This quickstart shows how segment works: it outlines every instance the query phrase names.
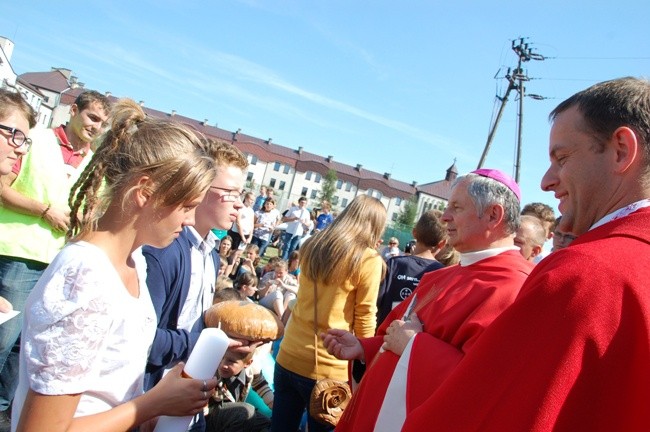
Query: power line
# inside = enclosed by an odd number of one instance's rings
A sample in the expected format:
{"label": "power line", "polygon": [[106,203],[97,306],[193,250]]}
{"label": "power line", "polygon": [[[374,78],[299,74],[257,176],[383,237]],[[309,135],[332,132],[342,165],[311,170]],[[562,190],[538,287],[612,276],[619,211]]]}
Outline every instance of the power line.
{"label": "power line", "polygon": [[554,57],[546,57],[546,59],[551,59],[572,60],[650,60],[650,57],[561,57],[558,56]]}
{"label": "power line", "polygon": [[[547,58],[539,53],[534,52],[527,42],[524,41],[528,38],[520,38],[512,41],[512,49],[518,57],[516,69],[508,68],[504,78],[508,81],[508,86],[503,97],[497,95],[496,98],[500,101],[500,106],[492,127],[488,135],[487,141],[479,162],[478,168],[482,167],[484,163],[499,122],[511,91],[515,90],[518,94],[518,105],[517,114],[518,118],[517,133],[517,145],[515,151],[515,181],[519,182],[519,176],[521,160],[522,129],[523,125],[523,101],[525,96],[525,91],[524,82],[531,80],[522,67],[522,63],[532,60],[541,61]],[[529,97],[539,100],[544,99],[542,95],[532,94]],[[500,69],[495,76],[499,75]]]}

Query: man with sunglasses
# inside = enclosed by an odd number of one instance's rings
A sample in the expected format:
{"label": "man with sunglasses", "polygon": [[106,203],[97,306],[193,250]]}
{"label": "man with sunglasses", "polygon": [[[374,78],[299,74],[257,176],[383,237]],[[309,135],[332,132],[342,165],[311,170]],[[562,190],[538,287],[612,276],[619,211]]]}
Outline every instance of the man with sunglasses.
{"label": "man with sunglasses", "polygon": [[[216,176],[201,203],[196,209],[194,226],[186,226],[178,237],[168,247],[161,249],[144,246],[143,251],[148,267],[147,283],[158,319],[158,327],[149,356],[145,380],[145,390],[152,388],[162,377],[165,371],[181,361],[187,360],[204,326],[203,314],[212,304],[219,267],[218,240],[212,229],[224,230],[231,227],[243,205],[241,198],[248,162],[243,153],[231,144],[206,141],[205,146],[207,155],[215,160]],[[204,419],[200,416],[195,419],[191,431],[202,431],[205,427]]]}
{"label": "man with sunglasses", "polygon": [[[29,134],[29,140],[24,135],[27,131],[2,129],[5,133],[10,132],[15,144],[22,143],[31,144],[31,150],[15,162],[11,173],[2,177],[0,218],[0,294],[9,300],[16,310],[22,311],[27,297],[48,264],[63,245],[69,224],[68,194],[71,188],[91,158],[90,143],[101,131],[107,119],[110,108],[108,99],[103,95],[94,91],[88,91],[79,95],[70,109],[71,118],[67,124],[53,129],[35,128]],[[14,395],[17,378],[19,339],[23,319],[11,319],[0,327],[0,411],[6,411]]]}

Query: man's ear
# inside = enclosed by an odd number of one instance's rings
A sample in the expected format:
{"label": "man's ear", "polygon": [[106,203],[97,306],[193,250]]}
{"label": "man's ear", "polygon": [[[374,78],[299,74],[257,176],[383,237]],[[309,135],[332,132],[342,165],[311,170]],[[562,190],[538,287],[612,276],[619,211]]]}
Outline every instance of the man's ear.
{"label": "man's ear", "polygon": [[613,145],[616,157],[615,164],[615,171],[618,173],[622,173],[628,170],[633,163],[639,159],[639,145],[637,137],[634,131],[628,127],[623,126],[616,129],[612,135],[612,139],[610,140],[610,144]]}
{"label": "man's ear", "polygon": [[78,106],[76,104],[72,104],[70,108],[70,115],[73,116],[77,115],[80,111]]}
{"label": "man's ear", "polygon": [[504,208],[498,204],[493,204],[486,209],[485,214],[488,218],[488,220],[491,226],[495,226],[502,222],[505,212]]}
{"label": "man's ear", "polygon": [[535,257],[541,254],[543,249],[542,246],[536,245],[532,247],[531,256],[534,257]]}

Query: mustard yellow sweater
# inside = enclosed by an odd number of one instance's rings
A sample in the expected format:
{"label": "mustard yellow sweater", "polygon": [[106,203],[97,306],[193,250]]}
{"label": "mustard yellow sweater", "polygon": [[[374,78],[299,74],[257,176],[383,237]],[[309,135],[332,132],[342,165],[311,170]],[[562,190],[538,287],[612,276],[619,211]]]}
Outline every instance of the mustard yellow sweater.
{"label": "mustard yellow sweater", "polygon": [[[374,336],[376,322],[376,303],[379,285],[381,280],[383,260],[374,249],[368,248],[364,252],[361,266],[355,274],[341,285],[318,285],[317,316],[319,334],[330,328],[345,329],[362,338]],[[314,282],[306,277],[303,272],[300,279],[300,287],[296,303],[294,307],[276,360],[282,367],[299,375],[314,379],[329,378],[347,381],[348,362],[337,359],[327,353],[319,335],[317,348],[318,356],[318,375],[315,368],[314,341]]]}

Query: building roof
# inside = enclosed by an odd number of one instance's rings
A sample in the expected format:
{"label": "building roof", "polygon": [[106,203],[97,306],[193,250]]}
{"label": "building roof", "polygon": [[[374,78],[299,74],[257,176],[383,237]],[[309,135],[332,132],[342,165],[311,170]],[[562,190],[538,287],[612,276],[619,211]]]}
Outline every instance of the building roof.
{"label": "building roof", "polygon": [[[337,176],[340,180],[354,184],[360,190],[374,189],[381,192],[384,196],[408,199],[419,191],[447,200],[450,194],[450,182],[444,180],[420,186],[393,179],[389,173],[383,174],[364,169],[362,165],[353,166],[338,162],[331,156],[323,156],[304,151],[302,147],[295,149],[273,143],[271,139],[265,140],[241,133],[241,131],[232,132],[210,125],[205,121],[201,121],[180,115],[175,112],[168,113],[143,106],[144,112],[153,117],[176,121],[184,124],[210,138],[233,143],[244,152],[251,154],[268,163],[278,162],[289,165],[299,172],[313,171],[325,176],[328,170],[333,169],[337,172]],[[57,68],[47,72],[33,72],[20,75],[18,79],[37,88],[42,88],[61,94],[60,104],[71,105],[79,94],[86,90],[83,86],[71,88],[69,79],[70,71],[66,70],[67,74]],[[114,102],[117,98],[108,96]]]}
{"label": "building roof", "polygon": [[47,72],[30,72],[19,75],[18,78],[31,84],[36,87],[52,91],[52,92],[61,93],[68,89],[70,86],[68,79],[61,70],[55,69]]}
{"label": "building roof", "polygon": [[270,140],[265,140],[241,133],[241,131],[231,132],[176,113],[167,113],[147,107],[143,107],[146,113],[154,117],[169,119],[180,122],[205,135],[210,138],[230,142],[237,146],[243,152],[257,156],[259,159],[268,163],[278,162],[289,165],[299,172],[313,171],[325,176],[330,168],[337,172],[337,176],[340,180],[352,183],[362,190],[373,189],[380,191],[385,196],[407,199],[419,191],[447,200],[451,192],[451,182],[443,180],[420,186],[393,179],[389,173],[382,174],[365,169],[361,164],[354,166],[338,162],[331,156],[324,156],[304,151],[302,147],[294,149],[274,143]]}
{"label": "building roof", "polygon": [[451,189],[454,181],[444,180],[434,182],[425,184],[417,186],[418,191],[425,193],[429,195],[441,198],[448,201],[451,195]]}
{"label": "building roof", "polygon": [[36,87],[18,77],[16,81],[22,86],[28,89],[36,94],[40,96],[44,96],[42,92]]}

